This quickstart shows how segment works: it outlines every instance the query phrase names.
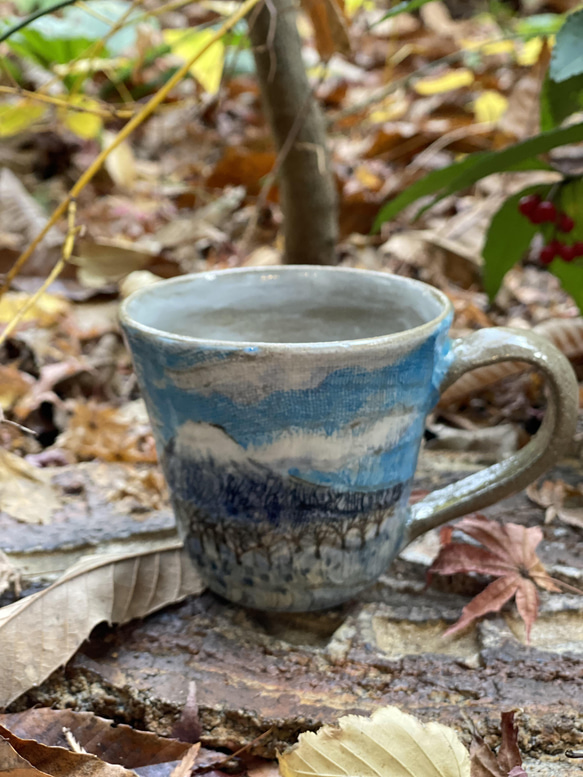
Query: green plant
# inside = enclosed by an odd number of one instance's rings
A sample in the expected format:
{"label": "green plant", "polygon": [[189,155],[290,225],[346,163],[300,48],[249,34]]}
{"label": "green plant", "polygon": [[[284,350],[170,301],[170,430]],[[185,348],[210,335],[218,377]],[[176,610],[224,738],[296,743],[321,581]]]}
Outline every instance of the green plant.
{"label": "green plant", "polygon": [[539,134],[498,151],[476,153],[425,176],[383,206],[376,219],[376,227],[394,217],[406,207],[422,198],[427,198],[415,214],[416,218],[443,198],[467,188],[491,174],[510,171],[546,170],[558,173],[557,183],[530,186],[508,198],[491,220],[483,251],[484,263],[484,286],[491,300],[495,297],[508,270],[524,257],[536,236],[542,246],[538,253],[538,261],[556,276],[583,312],[583,176],[566,173],[547,153],[561,146],[583,142],[583,121],[577,119],[577,114],[583,110],[583,51],[579,42],[583,39],[583,7],[566,16],[560,26],[556,18],[539,20],[540,24],[525,32],[526,37],[544,24],[548,30],[558,31],[549,69],[540,96],[541,120]]}

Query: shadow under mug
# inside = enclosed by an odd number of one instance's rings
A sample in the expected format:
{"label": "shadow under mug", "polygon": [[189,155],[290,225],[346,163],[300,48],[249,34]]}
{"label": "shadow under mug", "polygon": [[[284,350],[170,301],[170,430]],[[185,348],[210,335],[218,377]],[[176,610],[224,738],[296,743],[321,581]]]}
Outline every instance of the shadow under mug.
{"label": "shadow under mug", "polygon": [[[483,329],[457,341],[448,337],[453,312],[446,295],[426,284],[381,273],[344,268],[288,266],[215,271],[176,278],[136,291],[122,306],[121,321],[146,403],[178,523],[202,577],[213,591],[245,606],[272,611],[306,611],[340,604],[374,581],[409,542],[432,527],[488,505],[527,485],[555,462],[574,432],[579,390],[569,361],[547,340],[531,332],[501,328]],[[410,508],[408,502],[426,418],[442,392],[466,371],[505,360],[525,361],[543,371],[548,383],[548,406],[540,430],[524,448],[506,460],[433,493]]]}

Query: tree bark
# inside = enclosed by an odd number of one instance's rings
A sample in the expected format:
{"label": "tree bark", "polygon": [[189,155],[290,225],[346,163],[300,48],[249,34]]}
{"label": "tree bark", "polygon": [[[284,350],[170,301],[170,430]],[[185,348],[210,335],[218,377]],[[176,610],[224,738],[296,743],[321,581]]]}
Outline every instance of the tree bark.
{"label": "tree bark", "polygon": [[264,107],[281,161],[279,172],[280,197],[284,218],[285,262],[289,264],[333,264],[335,260],[334,251],[338,236],[337,196],[328,153],[323,115],[309,85],[301,53],[301,43],[296,24],[296,11],[292,0],[268,0],[248,17],[249,30]]}

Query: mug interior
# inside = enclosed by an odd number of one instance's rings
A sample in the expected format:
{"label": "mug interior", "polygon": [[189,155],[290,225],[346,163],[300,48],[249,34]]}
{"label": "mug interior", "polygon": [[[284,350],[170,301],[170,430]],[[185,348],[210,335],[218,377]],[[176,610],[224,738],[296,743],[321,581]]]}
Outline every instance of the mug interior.
{"label": "mug interior", "polygon": [[447,302],[441,293],[424,284],[382,273],[343,268],[287,266],[283,267],[228,270],[180,277],[138,291],[124,303],[122,315],[129,324],[168,335],[197,340],[242,343],[308,343],[362,340],[405,332],[431,322],[445,313]]}

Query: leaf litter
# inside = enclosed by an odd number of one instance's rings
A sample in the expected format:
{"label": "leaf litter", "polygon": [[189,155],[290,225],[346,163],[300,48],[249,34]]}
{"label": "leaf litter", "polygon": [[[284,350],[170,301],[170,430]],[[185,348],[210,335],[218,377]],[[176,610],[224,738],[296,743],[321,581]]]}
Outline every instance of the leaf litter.
{"label": "leaf litter", "polygon": [[[184,82],[175,104],[169,104],[108,162],[107,172],[90,184],[79,200],[79,220],[87,229],[78,245],[77,264],[70,266],[60,293],[44,295],[15,332],[2,354],[4,377],[0,404],[9,420],[32,427],[34,436],[0,423],[0,440],[5,450],[0,471],[0,497],[18,519],[49,522],[57,506],[49,480],[43,477],[43,461],[61,464],[82,461],[125,462],[128,475],[111,490],[111,500],[132,510],[140,504],[157,508],[166,503],[150,431],[123,412],[138,396],[132,369],[114,321],[119,287],[136,273],[149,273],[147,283],[187,271],[237,266],[263,266],[281,261],[280,213],[277,186],[272,187],[249,240],[248,227],[255,217],[255,206],[275,156],[262,114],[256,83],[244,71],[225,67],[220,91],[208,107],[201,106],[192,82]],[[461,154],[502,146],[533,133],[532,111],[547,51],[518,41],[502,40],[503,24],[492,15],[458,20],[438,1],[422,6],[420,15],[404,14],[377,24],[383,12],[364,2],[356,15],[344,14],[341,1],[306,2],[302,30],[307,63],[327,55],[329,74],[317,87],[325,107],[341,203],[342,264],[394,272],[435,284],[447,293],[455,307],[454,335],[497,324],[530,327],[555,319],[570,332],[580,324],[574,304],[550,277],[528,263],[511,271],[494,307],[489,306],[481,287],[481,253],[486,226],[499,198],[524,186],[523,174],[494,176],[463,197],[449,199],[421,218],[414,229],[401,217],[373,237],[369,233],[381,203],[427,172],[448,164]],[[0,148],[0,188],[11,204],[0,219],[0,267],[2,271],[46,221],[45,205],[60,200],[66,180],[77,178],[99,151],[97,140],[75,141],[57,122],[40,132],[29,127],[23,149],[11,144],[8,156]],[[445,397],[434,420],[466,426],[475,434],[494,423],[513,425],[518,446],[544,401],[544,387],[529,373],[518,384],[514,378],[479,376],[470,390]],[[549,585],[535,553],[537,535],[530,533],[525,556],[488,558],[489,570],[507,571],[497,577],[498,602],[513,588],[528,619],[538,606],[537,584]],[[576,530],[579,526],[576,487],[554,483],[535,492],[550,521],[559,519]],[[142,54],[158,33],[150,28],[143,30],[137,66],[119,82],[131,94],[162,73],[170,58],[147,64]],[[199,3],[161,15],[162,28],[216,21],[216,7]],[[45,276],[61,249],[62,233],[54,228],[26,270],[36,276]],[[0,303],[0,326],[7,323],[29,294],[9,292]],[[94,320],[66,289],[96,295]],[[453,61],[398,85],[443,56]],[[32,626],[35,600],[19,609]],[[32,482],[36,496],[33,509],[25,503]],[[64,662],[64,652],[54,649],[53,661]],[[527,578],[518,571],[533,561]],[[2,579],[11,584],[13,572],[8,570]],[[471,573],[471,556],[462,561]]]}

